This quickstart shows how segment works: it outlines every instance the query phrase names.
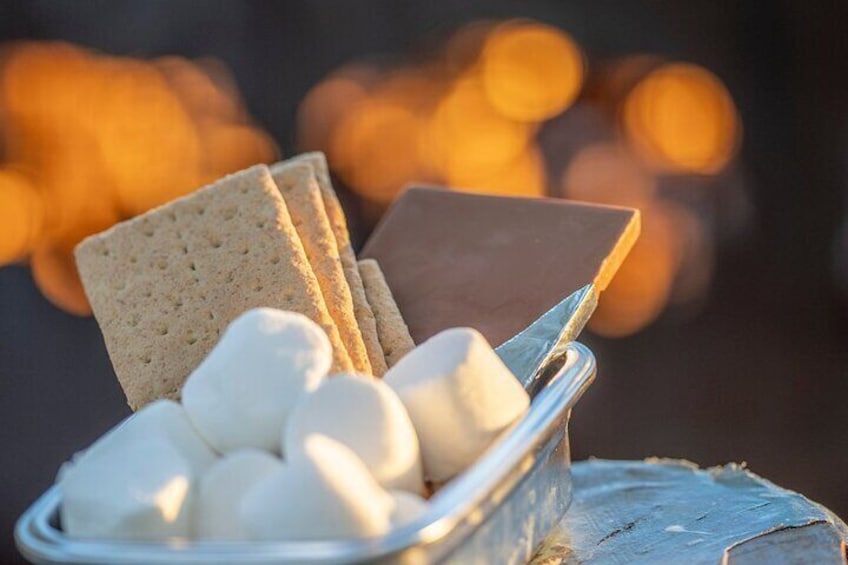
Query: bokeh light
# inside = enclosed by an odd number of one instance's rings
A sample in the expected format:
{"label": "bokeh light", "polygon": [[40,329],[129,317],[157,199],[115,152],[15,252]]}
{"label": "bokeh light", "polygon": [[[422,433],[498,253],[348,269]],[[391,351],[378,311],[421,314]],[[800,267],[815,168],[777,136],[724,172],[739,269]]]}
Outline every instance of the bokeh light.
{"label": "bokeh light", "polygon": [[635,333],[654,321],[666,306],[671,295],[674,279],[681,259],[681,250],[671,215],[665,207],[655,204],[642,209],[642,228],[639,238],[605,291],[601,294],[597,309],[591,319],[589,327],[593,332],[606,337],[621,337]]}
{"label": "bokeh light", "polygon": [[676,236],[680,246],[680,263],[669,300],[669,304],[692,309],[696,309],[701,306],[713,277],[716,249],[715,238],[709,225],[691,207],[665,202],[666,213],[670,216]]}
{"label": "bokeh light", "polygon": [[86,316],[92,313],[80,280],[76,273],[76,266],[72,253],[72,246],[65,243],[56,245],[44,244],[35,249],[30,258],[30,264],[35,284],[45,297],[55,305],[67,312],[80,316]]}
{"label": "bokeh light", "polygon": [[0,169],[0,223],[3,227],[3,236],[0,240],[0,263],[8,263],[23,258],[31,251],[42,229],[44,212],[40,194],[32,183],[23,175],[14,171]]}
{"label": "bokeh light", "polygon": [[472,20],[442,39],[437,48],[391,65],[383,58],[350,62],[328,74],[307,93],[297,112],[298,146],[304,150],[323,150],[343,184],[361,197],[360,212],[374,223],[405,184],[413,183],[443,184],[455,189],[504,195],[543,196],[552,193],[569,199],[641,209],[643,234],[603,297],[591,327],[603,335],[619,337],[637,332],[656,319],[669,304],[692,305],[707,291],[712,275],[715,240],[707,221],[698,211],[692,173],[699,175],[699,188],[709,186],[702,180],[724,171],[738,149],[742,129],[732,98],[718,77],[698,65],[670,62],[649,53],[631,54],[590,67],[587,56],[569,33],[545,23],[524,20]]}
{"label": "bokeh light", "polygon": [[269,162],[277,155],[276,146],[267,134],[252,124],[223,65],[212,61],[197,63],[173,56],[151,61],[103,55],[65,43],[22,42],[6,46],[0,59],[0,145],[4,149],[0,166],[0,218],[6,223],[0,247],[0,264],[29,259],[36,284],[50,301],[70,312],[85,316],[90,310],[72,259],[73,247],[84,237],[184,194],[205,183],[258,162]]}
{"label": "bokeh light", "polygon": [[638,208],[642,215],[642,230],[639,238],[610,285],[601,295],[598,311],[589,324],[592,331],[608,337],[621,337],[635,333],[654,321],[669,303],[687,304],[696,301],[705,292],[712,275],[713,242],[707,235],[703,221],[686,207],[662,197],[658,190],[658,178],[621,144],[611,142],[585,146],[571,161],[561,179],[561,192],[568,198],[604,204]]}
{"label": "bokeh light", "polygon": [[[583,70],[582,54],[567,34],[549,26],[523,20],[501,23],[490,21],[473,21],[450,35],[436,53],[415,63],[392,67],[353,63],[334,71],[309,91],[298,109],[298,147],[304,150],[324,150],[332,167],[346,185],[370,203],[385,207],[405,184],[416,182],[437,183],[490,193],[544,195],[547,187],[545,161],[534,139],[544,120],[565,110],[579,93]],[[505,84],[501,84],[511,72],[520,73]],[[517,90],[509,86],[520,81],[525,87]]]}
{"label": "bokeh light", "polygon": [[624,101],[622,116],[625,135],[638,153],[650,164],[662,171],[713,174],[722,170],[735,153],[738,146],[741,129],[733,100],[720,80],[707,70],[692,64],[673,63],[665,65],[651,72],[636,85]]}
{"label": "bokeh light", "polygon": [[568,35],[556,28],[534,22],[517,21],[506,23],[496,28],[488,35],[481,58],[483,78],[486,93],[493,107],[505,116],[519,121],[536,122],[548,119],[562,112],[574,101],[580,90],[583,78],[583,57],[578,47]]}
{"label": "bokeh light", "polygon": [[[362,209],[374,220],[408,182],[438,183],[466,190],[508,195],[545,196],[550,190],[548,174],[553,173],[553,193],[573,199],[642,209],[643,236],[604,295],[593,328],[607,336],[633,334],[657,317],[669,303],[691,304],[706,292],[712,273],[713,237],[703,217],[659,188],[667,174],[715,175],[725,169],[739,147],[742,128],[731,96],[716,75],[698,65],[666,62],[650,54],[632,55],[596,68],[591,76],[582,50],[568,32],[531,20],[479,20],[462,26],[427,56],[399,64],[353,61],[333,71],[309,90],[296,111],[298,148],[325,151],[334,173],[362,199]],[[277,157],[275,142],[249,119],[229,70],[218,61],[165,57],[151,61],[107,56],[67,44],[29,42],[6,46],[0,58],[0,110],[3,160],[0,164],[0,217],[7,233],[0,243],[0,264],[29,259],[36,283],[49,299],[72,313],[86,314],[89,309],[70,254],[81,238],[174,198],[230,172]],[[573,107],[608,124],[590,134],[559,117]],[[595,86],[581,98],[586,80]]]}
{"label": "bokeh light", "polygon": [[342,120],[332,141],[332,150],[338,172],[344,180],[372,199],[385,204],[391,201],[399,187],[410,179],[418,178],[420,158],[421,135],[423,128],[420,117],[403,105],[375,100],[366,100]]}
{"label": "bokeh light", "polygon": [[464,74],[477,65],[482,51],[490,34],[495,27],[503,23],[496,20],[473,20],[454,31],[447,39],[444,46],[444,64],[446,71],[452,75]]}
{"label": "bokeh light", "polygon": [[479,178],[490,175],[494,170],[515,160],[527,149],[535,130],[533,125],[508,119],[502,115],[491,106],[481,81],[473,77],[461,79],[441,101],[431,121],[427,142],[431,151],[430,156],[449,184],[461,178]]}
{"label": "bokeh light", "polygon": [[603,143],[583,147],[571,161],[564,172],[561,184],[563,194],[569,199],[640,208],[650,205],[656,193],[656,180],[652,173],[644,169],[641,165],[626,149],[615,143]]}
{"label": "bokeh light", "polygon": [[338,125],[351,108],[362,102],[367,92],[364,85],[350,77],[341,74],[331,77],[315,85],[307,94],[299,106],[297,114],[297,136],[300,147],[306,151],[325,149],[330,162],[335,162],[338,158],[331,153],[331,138]]}
{"label": "bokeh light", "polygon": [[102,97],[97,111],[99,124],[95,127],[102,159],[114,184],[115,195],[121,210],[131,216],[166,202],[173,197],[175,187],[191,187],[198,180],[201,149],[197,133],[186,109],[174,91],[170,89],[163,75],[154,66],[138,61],[110,62],[105,64],[104,77],[111,76],[108,88],[110,95]]}
{"label": "bokeh light", "polygon": [[546,192],[546,177],[544,167],[544,159],[539,148],[535,146],[531,146],[512,160],[486,170],[483,174],[477,173],[477,176],[470,174],[466,175],[464,170],[458,168],[452,175],[447,178],[448,185],[455,188],[472,192],[481,192],[491,194],[534,197],[544,196]]}

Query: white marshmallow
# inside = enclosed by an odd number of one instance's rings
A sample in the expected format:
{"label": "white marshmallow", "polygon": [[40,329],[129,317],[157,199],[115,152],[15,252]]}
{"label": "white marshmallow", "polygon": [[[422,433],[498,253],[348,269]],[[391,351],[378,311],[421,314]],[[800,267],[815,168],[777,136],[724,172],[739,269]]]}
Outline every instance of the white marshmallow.
{"label": "white marshmallow", "polygon": [[198,490],[194,532],[198,539],[239,540],[247,539],[242,527],[239,515],[240,504],[246,492],[261,481],[283,468],[282,461],[266,452],[252,449],[234,451],[220,459],[201,477]]}
{"label": "white marshmallow", "polygon": [[388,493],[392,496],[394,503],[394,507],[390,518],[393,527],[399,527],[412,522],[424,513],[427,509],[427,501],[420,496],[404,491],[395,490]]}
{"label": "white marshmallow", "polygon": [[421,494],[424,489],[418,437],[404,406],[393,390],[384,383],[373,378],[349,375],[337,375],[324,381],[316,390],[304,396],[292,412],[284,435],[283,452],[287,455],[302,448],[306,437],[312,434],[325,435],[347,446],[364,462],[376,480],[386,489],[400,489]]}
{"label": "white marshmallow", "polygon": [[201,437],[190,421],[183,407],[176,402],[169,400],[158,400],[145,406],[128,419],[100,438],[86,450],[74,456],[73,460],[60,467],[59,481],[69,469],[86,459],[132,444],[140,439],[161,439],[169,442],[185,457],[191,468],[193,476],[200,476],[218,457],[211,448]]}
{"label": "white marshmallow", "polygon": [[244,313],[230,324],[219,343],[188,379],[182,391],[182,401],[190,418],[202,436],[218,451],[225,452],[250,446],[278,453],[280,447],[280,438],[291,410],[302,394],[317,387],[330,368],[332,360],[331,346],[325,333],[319,326],[301,314],[265,308],[257,308]]}
{"label": "white marshmallow", "polygon": [[188,537],[190,533],[190,514],[193,502],[192,471],[188,460],[169,442],[160,438],[141,439],[102,450],[84,458],[65,472],[59,485],[63,497],[60,512],[63,530],[71,537],[122,540],[160,540],[171,537]]}
{"label": "white marshmallow", "polygon": [[248,536],[255,540],[318,540],[359,538],[383,535],[390,527],[390,515],[394,505],[391,498],[372,477],[363,463],[351,450],[330,438],[314,435],[306,439],[302,450],[293,454],[282,469],[258,484],[245,495],[241,507],[241,517]]}
{"label": "white marshmallow", "polygon": [[529,396],[480,333],[470,328],[454,328],[442,332],[431,338],[406,355],[384,375],[384,380],[400,397],[412,420],[420,441],[424,470],[429,479],[439,482],[447,480],[460,473],[474,462],[498,435],[526,411],[529,405]]}

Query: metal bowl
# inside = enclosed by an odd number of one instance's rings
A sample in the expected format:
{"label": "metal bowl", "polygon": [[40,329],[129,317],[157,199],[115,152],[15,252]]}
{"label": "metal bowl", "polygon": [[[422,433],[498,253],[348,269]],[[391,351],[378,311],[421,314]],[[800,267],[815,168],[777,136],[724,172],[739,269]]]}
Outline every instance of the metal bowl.
{"label": "metal bowl", "polygon": [[232,564],[393,562],[412,563],[523,563],[531,556],[550,531],[562,518],[571,502],[572,492],[570,453],[567,429],[571,410],[596,375],[596,362],[590,350],[576,341],[566,345],[562,366],[545,373],[550,376],[536,384],[530,409],[525,416],[501,436],[471,468],[447,484],[432,497],[427,511],[414,522],[396,529],[381,537],[362,540],[305,542],[217,542],[177,540],[162,542],[110,542],[74,539],[64,535],[59,523],[60,491],[54,486],[42,495],[20,518],[15,529],[16,544],[24,556],[35,563],[56,564]]}

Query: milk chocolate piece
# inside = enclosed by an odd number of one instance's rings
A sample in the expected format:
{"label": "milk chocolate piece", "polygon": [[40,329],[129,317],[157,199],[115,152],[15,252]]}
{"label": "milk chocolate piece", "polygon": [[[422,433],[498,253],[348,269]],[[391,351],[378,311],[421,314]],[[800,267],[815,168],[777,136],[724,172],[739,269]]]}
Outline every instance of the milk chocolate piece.
{"label": "milk chocolate piece", "polygon": [[502,197],[456,192],[435,188],[409,188],[392,206],[369,239],[360,256],[378,260],[416,344],[449,327],[470,326],[480,331],[494,347],[499,345],[523,329],[565,297],[593,281],[598,292],[605,288],[638,236],[641,223],[638,210],[579,203],[555,199]]}

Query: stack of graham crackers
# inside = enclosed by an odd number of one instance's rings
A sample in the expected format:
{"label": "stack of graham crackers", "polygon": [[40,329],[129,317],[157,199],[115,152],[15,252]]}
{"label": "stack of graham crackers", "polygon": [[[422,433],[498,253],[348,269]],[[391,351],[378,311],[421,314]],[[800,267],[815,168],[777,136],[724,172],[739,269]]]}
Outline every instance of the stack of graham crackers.
{"label": "stack of graham crackers", "polygon": [[250,308],[265,306],[300,312],[325,329],[334,350],[334,372],[356,372],[378,376],[415,346],[377,263],[373,259],[358,262],[352,249],[344,213],[332,186],[324,154],[307,153],[271,166],[258,165],[229,176],[188,195],[84,240],[76,249],[77,265],[88,297],[101,328],[115,372],[133,410],[159,398],[178,398],[185,379],[211,350],[230,321]]}

